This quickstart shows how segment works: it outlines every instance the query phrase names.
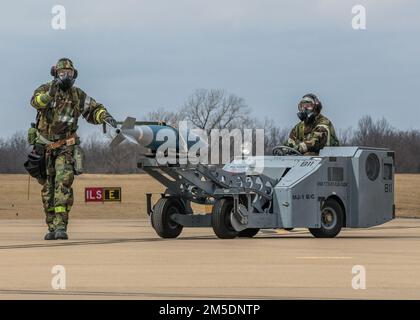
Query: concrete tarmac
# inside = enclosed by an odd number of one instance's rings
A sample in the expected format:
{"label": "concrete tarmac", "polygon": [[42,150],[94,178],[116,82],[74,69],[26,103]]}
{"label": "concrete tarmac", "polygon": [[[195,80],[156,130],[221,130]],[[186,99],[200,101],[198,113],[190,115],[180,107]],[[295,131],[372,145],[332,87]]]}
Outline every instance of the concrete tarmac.
{"label": "concrete tarmac", "polygon": [[[179,238],[171,240],[159,238],[146,220],[72,220],[69,229],[70,241],[42,241],[46,229],[41,220],[0,220],[0,299],[420,299],[420,219],[397,219],[386,224],[368,229],[344,229],[336,239],[315,239],[305,228],[289,232],[282,230],[264,230],[252,239],[221,240],[216,238],[212,230],[208,228],[197,228],[185,229]],[[54,289],[52,284],[57,284],[57,275],[51,271],[55,265],[63,266],[65,271],[65,289]],[[354,289],[352,285],[360,286],[364,274],[360,270],[365,270],[366,289]],[[61,281],[64,273],[60,271]]]}

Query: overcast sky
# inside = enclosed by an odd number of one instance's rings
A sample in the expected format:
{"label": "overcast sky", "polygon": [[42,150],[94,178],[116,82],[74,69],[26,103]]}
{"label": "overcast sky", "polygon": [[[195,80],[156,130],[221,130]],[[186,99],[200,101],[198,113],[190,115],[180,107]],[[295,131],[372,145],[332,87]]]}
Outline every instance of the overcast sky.
{"label": "overcast sky", "polygon": [[[276,120],[280,125],[289,127],[296,122],[297,103],[302,95],[308,92],[317,93],[323,103],[325,115],[332,119],[337,129],[355,126],[362,115],[369,114],[376,118],[385,117],[396,127],[404,129],[419,129],[420,49],[420,2],[415,0],[360,0],[356,1],[344,0],[196,0],[90,1],[72,0],[38,1],[4,0],[0,13],[0,55],[2,63],[0,77],[0,137],[7,137],[17,131],[25,131],[37,113],[28,103],[35,87],[51,79],[48,71],[58,58],[65,56],[72,58],[80,73],[76,84],[107,107],[118,120],[130,116],[140,119],[149,111],[159,108],[175,110],[198,88],[221,88],[244,98],[256,117]],[[352,27],[352,7],[358,4],[365,5],[367,13],[367,29],[355,31]],[[52,7],[59,4],[66,8],[66,30],[53,30],[51,26]],[[82,124],[82,135],[90,132],[88,125]]]}

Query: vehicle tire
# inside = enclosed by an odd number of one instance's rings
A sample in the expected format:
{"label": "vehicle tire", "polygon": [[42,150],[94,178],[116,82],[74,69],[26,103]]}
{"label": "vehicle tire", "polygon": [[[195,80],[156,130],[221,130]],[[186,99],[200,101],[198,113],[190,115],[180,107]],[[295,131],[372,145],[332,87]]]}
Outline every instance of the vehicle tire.
{"label": "vehicle tire", "polygon": [[217,200],[213,207],[211,218],[211,223],[214,231],[217,237],[223,239],[232,239],[238,236],[239,232],[233,229],[230,221],[230,217],[233,209],[233,199],[227,198],[222,198]]}
{"label": "vehicle tire", "polygon": [[332,238],[336,236],[341,230],[343,226],[344,216],[343,210],[340,204],[334,199],[328,199],[323,206],[321,213],[321,223],[320,221],[321,227],[319,228],[309,228],[310,233],[317,238]]}
{"label": "vehicle tire", "polygon": [[180,214],[184,213],[185,211],[184,207],[181,201],[175,197],[165,197],[160,199],[159,199],[157,203],[155,204],[151,219],[152,221],[152,225],[158,235],[162,238],[176,238],[181,234],[183,227],[171,219],[171,215],[179,213]]}
{"label": "vehicle tire", "polygon": [[248,238],[252,238],[253,237],[258,233],[260,229],[258,228],[248,228],[243,230],[238,233],[238,237]]}

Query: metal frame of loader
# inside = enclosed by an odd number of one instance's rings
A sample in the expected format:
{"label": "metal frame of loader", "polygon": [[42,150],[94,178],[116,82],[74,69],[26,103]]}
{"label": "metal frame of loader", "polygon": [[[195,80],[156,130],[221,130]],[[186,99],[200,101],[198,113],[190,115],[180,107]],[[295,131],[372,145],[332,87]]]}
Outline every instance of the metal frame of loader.
{"label": "metal frame of loader", "polygon": [[[161,194],[161,198],[152,206],[152,193],[146,193],[147,211],[153,227],[161,238],[176,238],[182,231],[183,227],[212,227],[218,238],[231,239],[237,237],[253,237],[261,229],[283,228],[288,229],[299,227],[308,228],[314,237],[329,238],[335,237],[343,227],[356,228],[365,228],[384,223],[395,218],[394,191],[394,153],[387,149],[360,147],[327,147],[322,150],[319,156],[260,156],[264,161],[263,170],[254,170],[247,164],[233,162],[222,168],[217,166],[198,164],[188,164],[160,165],[154,155],[147,156],[139,161],[138,167],[165,186],[166,190]],[[191,203],[213,205],[212,212],[203,214],[193,212]],[[251,161],[259,158],[250,156]]]}
{"label": "metal frame of loader", "polygon": [[[146,157],[139,162],[138,167],[162,184],[168,189],[163,193],[159,193],[161,197],[156,204],[152,206],[152,193],[146,193],[147,211],[153,227],[161,238],[176,238],[181,232],[183,227],[212,227],[219,238],[253,237],[260,229],[247,229],[237,232],[229,227],[225,230],[229,222],[217,220],[217,213],[194,214],[191,206],[191,202],[203,205],[207,204],[215,206],[221,200],[230,199],[228,205],[232,207],[232,212],[240,223],[247,224],[248,215],[256,210],[266,213],[270,210],[274,186],[276,181],[264,175],[252,176],[247,176],[243,173],[237,174],[229,173],[215,166],[205,166],[201,164],[193,165],[174,165],[162,166],[158,164],[156,158]],[[176,222],[171,224],[169,220]]]}

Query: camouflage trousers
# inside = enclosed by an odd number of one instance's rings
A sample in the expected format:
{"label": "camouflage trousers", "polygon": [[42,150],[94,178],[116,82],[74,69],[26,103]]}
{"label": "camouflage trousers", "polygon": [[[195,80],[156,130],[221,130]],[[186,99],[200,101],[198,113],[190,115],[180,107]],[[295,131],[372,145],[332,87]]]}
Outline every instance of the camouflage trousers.
{"label": "camouflage trousers", "polygon": [[59,149],[47,151],[46,156],[46,165],[47,177],[44,183],[41,191],[44,210],[46,215],[46,221],[49,231],[62,230],[67,230],[68,219],[70,211],[74,201],[72,185],[74,180],[73,162],[73,147],[66,146]]}

